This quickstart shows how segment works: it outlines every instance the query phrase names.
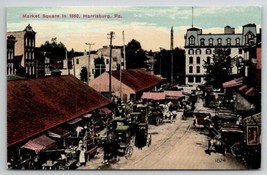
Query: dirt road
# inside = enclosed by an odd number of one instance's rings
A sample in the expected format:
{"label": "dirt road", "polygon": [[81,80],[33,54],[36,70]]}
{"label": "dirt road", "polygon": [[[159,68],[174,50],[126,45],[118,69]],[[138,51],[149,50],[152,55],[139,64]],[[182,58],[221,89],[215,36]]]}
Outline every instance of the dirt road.
{"label": "dirt road", "polygon": [[178,170],[189,169],[193,170],[196,169],[245,169],[244,165],[229,154],[223,155],[216,153],[211,153],[211,155],[206,154],[205,150],[207,147],[208,140],[207,136],[195,130],[192,126],[192,118],[188,118],[187,120],[182,120],[181,117],[182,113],[181,112],[177,114],[177,119],[171,123],[166,123],[160,126],[149,125],[149,132],[152,136],[152,144],[150,147],[146,147],[141,150],[134,147],[134,151],[132,157],[127,160],[122,156],[119,161],[115,161],[108,164],[103,164],[103,153],[101,152],[92,160],[88,161],[86,167],[81,167],[78,169],[144,169],[148,170],[157,169],[180,169]]}

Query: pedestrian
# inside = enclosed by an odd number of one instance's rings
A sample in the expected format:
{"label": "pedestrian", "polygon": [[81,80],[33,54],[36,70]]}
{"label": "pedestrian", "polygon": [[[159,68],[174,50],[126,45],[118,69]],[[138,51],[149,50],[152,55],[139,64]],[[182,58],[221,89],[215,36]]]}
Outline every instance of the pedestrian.
{"label": "pedestrian", "polygon": [[80,166],[86,166],[85,153],[86,150],[85,150],[84,146],[82,146],[80,151],[79,158]]}
{"label": "pedestrian", "polygon": [[76,128],[77,137],[79,137],[80,134],[83,129],[84,128],[78,125]]}

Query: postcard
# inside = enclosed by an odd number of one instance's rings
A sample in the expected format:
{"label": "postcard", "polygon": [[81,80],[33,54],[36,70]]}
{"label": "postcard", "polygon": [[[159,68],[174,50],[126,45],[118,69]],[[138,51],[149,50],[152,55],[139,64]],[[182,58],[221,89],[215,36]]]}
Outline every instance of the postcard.
{"label": "postcard", "polygon": [[261,168],[261,44],[262,18],[261,7],[248,6],[185,7],[157,6],[150,7],[104,6],[57,6],[53,7],[7,7],[6,12],[6,24],[7,126],[7,170],[15,170],[186,170],[248,170]]}

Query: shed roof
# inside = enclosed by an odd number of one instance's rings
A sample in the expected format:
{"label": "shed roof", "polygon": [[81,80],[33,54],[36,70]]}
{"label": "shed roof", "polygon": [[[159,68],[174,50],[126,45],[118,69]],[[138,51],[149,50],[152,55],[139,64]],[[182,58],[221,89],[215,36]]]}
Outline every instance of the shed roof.
{"label": "shed roof", "polygon": [[103,96],[102,95],[73,76],[64,76],[54,77],[48,77],[37,79],[29,79],[9,81],[7,83],[7,142],[8,146],[12,145],[41,133],[61,124],[76,118],[84,114],[94,110],[108,105],[111,101]]}

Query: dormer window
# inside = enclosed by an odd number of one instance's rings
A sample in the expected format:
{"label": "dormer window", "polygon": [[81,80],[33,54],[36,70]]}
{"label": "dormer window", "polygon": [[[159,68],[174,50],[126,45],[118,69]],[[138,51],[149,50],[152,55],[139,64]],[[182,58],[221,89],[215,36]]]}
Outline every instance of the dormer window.
{"label": "dormer window", "polygon": [[236,38],[236,46],[240,46],[240,38]]}
{"label": "dormer window", "polygon": [[205,39],[203,38],[200,39],[200,44],[201,46],[205,46]]}
{"label": "dormer window", "polygon": [[255,37],[253,33],[250,31],[245,35],[245,38],[246,44],[250,44],[250,42],[254,42],[254,37]]}
{"label": "dormer window", "polygon": [[190,46],[194,46],[195,44],[195,37],[191,35],[189,38],[189,44]]}
{"label": "dormer window", "polygon": [[210,38],[209,41],[209,46],[213,46],[213,38]]}
{"label": "dormer window", "polygon": [[219,38],[217,40],[217,45],[220,46],[222,45],[222,40],[223,39]]}
{"label": "dormer window", "polygon": [[231,46],[231,38],[227,38],[226,40],[227,44],[227,46]]}

